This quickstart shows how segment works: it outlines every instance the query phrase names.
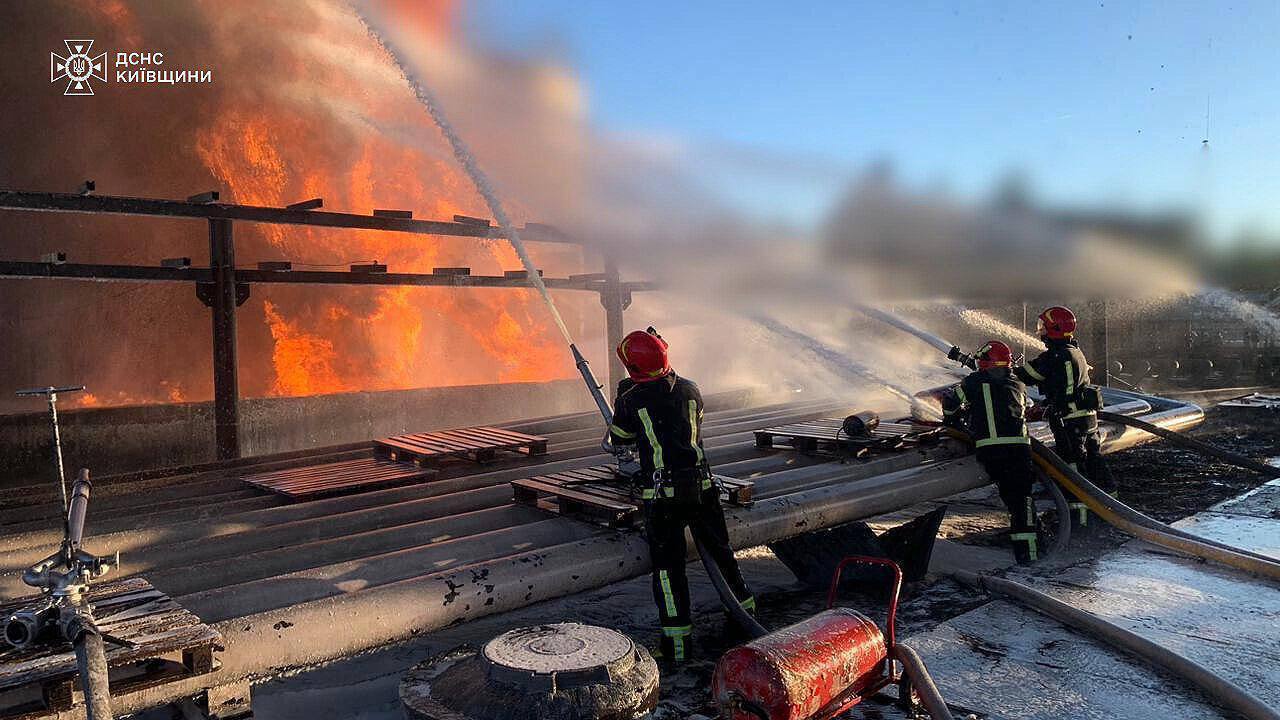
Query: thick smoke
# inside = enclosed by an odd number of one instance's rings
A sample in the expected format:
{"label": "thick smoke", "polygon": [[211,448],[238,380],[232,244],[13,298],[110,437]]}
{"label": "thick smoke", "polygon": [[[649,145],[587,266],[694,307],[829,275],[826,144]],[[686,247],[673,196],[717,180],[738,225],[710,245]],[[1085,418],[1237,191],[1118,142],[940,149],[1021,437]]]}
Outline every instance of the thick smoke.
{"label": "thick smoke", "polygon": [[[654,324],[671,340],[675,366],[712,390],[748,385],[845,397],[872,404],[901,403],[893,391],[936,385],[954,376],[935,347],[867,318],[857,307],[908,307],[911,322],[967,349],[992,336],[1028,346],[1018,306],[1050,303],[1184,291],[1200,285],[1180,255],[1159,243],[1119,242],[1108,229],[1031,209],[1015,197],[980,204],[906,190],[879,167],[861,175],[834,163],[649,136],[611,136],[588,126],[584,89],[563,63],[478,49],[453,32],[444,4],[395,3],[387,7],[414,72],[427,79],[517,222],[550,222],[585,241],[585,250],[535,245],[533,257],[550,275],[599,270],[601,255],[614,255],[627,278],[658,281],[661,292],[637,294],[626,318],[634,328]],[[217,187],[239,202],[277,205],[322,195],[328,208],[366,212],[376,208],[413,209],[418,217],[491,214],[390,57],[371,39],[348,3],[293,0],[265,5],[115,2],[24,4],[10,8],[3,85],[15,100],[0,118],[0,187],[66,190],[91,177],[104,193],[175,198]],[[573,367],[551,320],[533,292],[257,287],[240,314],[242,393],[253,396],[573,377]],[[210,398],[209,318],[189,286],[0,282],[6,335],[14,349],[0,361],[0,375],[14,386],[85,381],[106,403]],[[462,265],[487,275],[521,266],[507,244],[241,225],[236,228],[240,264],[276,259],[336,266],[375,259],[407,272]],[[155,264],[165,256],[208,257],[202,223],[4,213],[8,257],[31,259],[62,249],[75,261]],[[214,69],[214,84],[170,87],[110,85],[92,99],[64,98],[43,79],[43,59],[66,36],[94,37],[101,50],[166,50],[171,62]],[[604,366],[606,342],[596,298],[556,293],[569,327],[598,370]],[[835,208],[777,209],[762,178],[825,188]],[[788,331],[849,356],[844,369]],[[1015,310],[980,314],[965,307],[975,305]]]}
{"label": "thick smoke", "polygon": [[[231,201],[275,206],[322,195],[327,209],[367,213],[376,208],[412,209],[417,217],[449,219],[452,214],[490,215],[397,70],[345,2],[284,2],[265,5],[116,2],[102,3],[28,3],[6,8],[5,57],[0,72],[9,102],[0,119],[0,188],[69,191],[91,177],[102,194],[179,198],[214,187]],[[246,397],[456,384],[543,380],[573,375],[553,326],[533,292],[257,286],[239,314],[241,390]],[[191,285],[0,282],[5,334],[11,349],[0,362],[0,376],[12,387],[83,381],[101,404],[208,399],[212,394],[208,311],[197,302]],[[515,220],[565,224],[573,219],[580,178],[582,119],[574,78],[553,64],[505,58],[471,49],[454,37],[444,5],[391,7],[403,29],[419,36],[441,78],[440,92],[512,203]],[[377,260],[397,271],[429,272],[435,266],[470,266],[475,274],[496,274],[521,267],[506,243],[238,224],[236,230],[238,265],[281,259],[339,269],[352,262]],[[207,229],[199,222],[5,212],[6,258],[37,259],[44,251],[66,251],[72,261],[157,265],[162,257],[189,256],[196,265],[207,261]],[[67,37],[92,37],[95,51],[159,50],[170,67],[208,67],[215,76],[211,84],[162,86],[107,82],[92,98],[66,98],[44,78],[49,53]],[[532,251],[549,276],[584,271],[584,257],[574,248],[542,245]],[[599,333],[595,300],[568,294],[560,300],[571,327]],[[501,98],[500,123],[491,110]],[[3,397],[0,407],[22,409]]]}

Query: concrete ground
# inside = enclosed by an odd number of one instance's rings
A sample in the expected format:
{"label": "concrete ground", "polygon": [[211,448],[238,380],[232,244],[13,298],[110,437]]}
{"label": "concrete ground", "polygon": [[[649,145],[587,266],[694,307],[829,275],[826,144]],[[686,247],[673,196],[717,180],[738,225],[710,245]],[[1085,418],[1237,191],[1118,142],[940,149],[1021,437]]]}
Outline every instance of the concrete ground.
{"label": "concrete ground", "polygon": [[[947,701],[980,709],[985,718],[1095,718],[1158,719],[1174,717],[1231,718],[1236,716],[1215,706],[1178,680],[1150,669],[1084,635],[1065,629],[1054,621],[1004,601],[995,601],[952,619],[910,641],[926,660]],[[1097,615],[1214,670],[1273,707],[1280,709],[1280,585],[1240,572],[1177,556],[1137,540],[1113,551],[1050,574],[1039,568],[1010,572],[1008,577]],[[1224,502],[1177,525],[1203,536],[1280,558],[1280,484],[1273,482],[1241,497]]]}

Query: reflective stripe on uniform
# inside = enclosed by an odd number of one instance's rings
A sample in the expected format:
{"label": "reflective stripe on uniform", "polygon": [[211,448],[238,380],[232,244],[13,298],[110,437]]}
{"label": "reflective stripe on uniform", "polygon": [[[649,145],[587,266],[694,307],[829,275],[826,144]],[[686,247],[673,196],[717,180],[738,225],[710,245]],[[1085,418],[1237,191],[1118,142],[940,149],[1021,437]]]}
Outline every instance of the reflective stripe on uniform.
{"label": "reflective stripe on uniform", "polygon": [[969,402],[962,386],[957,386],[955,390],[956,395],[961,404],[965,404]]}
{"label": "reflective stripe on uniform", "polygon": [[983,383],[982,388],[988,431],[988,439],[996,439],[1000,437],[996,427],[991,389],[989,384]]}
{"label": "reflective stripe on uniform", "polygon": [[1075,418],[1091,416],[1097,414],[1092,410],[1079,410],[1063,416],[1063,420],[1073,419]]}
{"label": "reflective stripe on uniform", "polygon": [[672,618],[676,617],[677,612],[674,595],[673,596],[668,574],[666,570],[659,570],[659,577],[660,585],[663,592],[667,617]]}
{"label": "reflective stripe on uniform", "polygon": [[1066,380],[1066,385],[1065,396],[1069,398],[1073,396],[1075,391],[1075,370],[1073,362],[1068,360],[1065,364]]}
{"label": "reflective stripe on uniform", "polygon": [[664,463],[662,447],[657,438],[653,424],[647,409],[639,409],[638,415],[642,423],[647,438],[652,448],[652,456],[653,466],[656,471],[665,467]]}
{"label": "reflective stripe on uniform", "polygon": [[689,421],[691,428],[691,435],[690,439],[691,445],[695,451],[697,464],[701,466],[703,462],[703,451],[699,444],[698,433],[698,413],[696,400],[690,399],[688,402],[688,411]]}
{"label": "reflective stripe on uniform", "polygon": [[975,442],[975,447],[984,447],[994,445],[1011,445],[1015,444],[1022,445],[1030,445],[1030,439],[1026,437],[1017,436],[1019,437],[1001,437],[980,439]]}
{"label": "reflective stripe on uniform", "polygon": [[1030,440],[1026,435],[1025,424],[1023,428],[1023,434],[1019,436],[1002,437],[998,435],[995,421],[993,401],[989,384],[984,383],[982,389],[989,437],[975,441],[975,447],[984,447],[992,445],[1021,444],[1030,444]]}
{"label": "reflective stripe on uniform", "polygon": [[672,660],[681,661],[685,659],[686,649],[685,638],[692,634],[692,625],[671,627],[663,626],[663,632],[664,636],[671,640],[673,655]]}
{"label": "reflective stripe on uniform", "polygon": [[1014,542],[1023,541],[1027,543],[1028,547],[1028,559],[1032,561],[1037,560],[1037,535],[1033,532],[1027,532],[1023,533],[1011,533],[1010,537]]}
{"label": "reflective stripe on uniform", "polygon": [[1068,502],[1069,508],[1077,512],[1079,524],[1081,526],[1087,526],[1088,522],[1088,506],[1081,502]]}
{"label": "reflective stripe on uniform", "polygon": [[1027,374],[1037,381],[1043,382],[1046,378],[1037,371],[1032,363],[1026,363],[1023,367]]}
{"label": "reflective stripe on uniform", "polygon": [[756,602],[754,596],[751,596],[744,600],[740,601],[740,606],[744,609],[748,611],[754,611],[756,607]]}
{"label": "reflective stripe on uniform", "polygon": [[633,439],[637,437],[636,433],[627,432],[615,424],[610,426],[610,431],[617,436],[624,439]]}
{"label": "reflective stripe on uniform", "polygon": [[655,498],[655,491],[651,488],[647,488],[642,491],[641,498],[647,500]]}

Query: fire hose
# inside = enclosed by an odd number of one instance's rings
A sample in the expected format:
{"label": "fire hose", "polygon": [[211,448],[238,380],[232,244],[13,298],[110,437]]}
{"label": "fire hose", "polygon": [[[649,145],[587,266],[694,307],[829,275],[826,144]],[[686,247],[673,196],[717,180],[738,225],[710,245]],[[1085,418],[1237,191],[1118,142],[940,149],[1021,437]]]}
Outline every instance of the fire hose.
{"label": "fire hose", "polygon": [[[1091,510],[1110,523],[1142,539],[1157,545],[1275,579],[1280,579],[1280,560],[1261,554],[1197,536],[1162,523],[1131,508],[1098,488],[1039,441],[1032,438],[1033,458],[1043,472],[1083,502]],[[1280,477],[1280,469],[1184,436],[1139,419],[1115,413],[1098,411],[1099,419],[1131,426],[1234,465],[1259,472],[1273,478]],[[967,364],[970,358],[953,346],[948,354],[948,358]]]}
{"label": "fire hose", "polygon": [[[1069,545],[1071,534],[1071,516],[1070,507],[1059,484],[1046,475],[1042,479],[1041,484],[1050,496],[1054,503],[1056,512],[1056,529],[1052,544],[1049,548],[1049,554],[1055,554],[1064,553]],[[954,427],[947,427],[946,431],[950,436],[971,446],[973,442],[972,437],[964,431]]]}
{"label": "fire hose", "polygon": [[1021,584],[1005,579],[955,569],[950,575],[956,579],[975,588],[1006,597],[1088,635],[1103,641],[1115,648],[1143,659],[1183,679],[1227,707],[1252,720],[1280,720],[1280,714],[1266,705],[1247,691],[1191,660],[1115,624]]}
{"label": "fire hose", "polygon": [[42,599],[33,605],[13,612],[4,620],[4,639],[10,645],[19,649],[38,644],[68,641],[73,645],[85,700],[86,720],[112,720],[108,667],[105,655],[104,640],[108,639],[125,644],[129,643],[104,634],[97,628],[87,596],[90,581],[102,576],[119,563],[118,557],[97,557],[81,549],[91,487],[88,470],[81,469],[67,503],[63,543],[57,552],[27,569],[23,575],[23,582],[42,590]]}
{"label": "fire hose", "polygon": [[1186,436],[1140,419],[1120,414],[1103,411],[1099,411],[1097,415],[1100,420],[1122,424],[1139,429],[1187,448],[1218,459],[1226,463],[1254,471],[1272,478],[1280,478],[1280,468],[1257,461],[1247,457]]}
{"label": "fire hose", "polygon": [[1183,553],[1274,579],[1280,579],[1280,560],[1200,537],[1171,527],[1133,509],[1098,488],[1039,441],[1032,439],[1033,457],[1042,470],[1109,523],[1145,541]]}

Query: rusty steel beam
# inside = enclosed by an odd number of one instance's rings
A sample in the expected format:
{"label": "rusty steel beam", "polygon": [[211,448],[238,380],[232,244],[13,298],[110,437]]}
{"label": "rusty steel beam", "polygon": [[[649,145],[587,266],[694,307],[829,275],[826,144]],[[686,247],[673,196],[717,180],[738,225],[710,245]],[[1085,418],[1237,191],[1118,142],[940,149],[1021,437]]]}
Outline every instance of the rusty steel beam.
{"label": "rusty steel beam", "polygon": [[[0,190],[0,210],[90,213],[215,220],[235,220],[252,222],[399,232],[430,235],[499,239],[507,237],[501,228],[484,226],[474,222],[454,222],[338,212],[245,205],[214,202],[202,203],[179,200],[5,190]],[[528,241],[580,244],[578,240],[548,225],[531,223],[520,230],[521,238]]]}
{"label": "rusty steel beam", "polygon": [[[452,275],[413,273],[371,273],[363,272],[236,269],[235,275],[237,283],[417,286],[507,288],[529,288],[528,280],[523,275],[505,276]],[[126,265],[0,261],[0,278],[54,279],[94,281],[183,282],[209,283],[213,281],[213,272],[205,268],[174,268],[155,266],[132,266]],[[549,289],[600,292],[608,291],[608,282],[588,279],[543,278]],[[626,292],[655,290],[656,284],[648,282],[627,282],[618,286]]]}
{"label": "rusty steel beam", "polygon": [[624,319],[624,312],[631,304],[631,288],[623,287],[616,262],[610,254],[604,257],[604,285],[600,295],[600,301],[605,311],[606,323],[606,342],[605,355],[608,360],[608,381],[610,390],[617,387],[619,382],[626,376],[625,370],[615,351],[620,344],[625,334]]}
{"label": "rusty steel beam", "polygon": [[238,362],[236,324],[236,307],[242,302],[237,296],[237,281],[234,260],[233,226],[231,220],[208,220],[209,229],[211,288],[208,296],[212,319],[212,331],[216,457],[220,460],[240,458],[239,425]]}

